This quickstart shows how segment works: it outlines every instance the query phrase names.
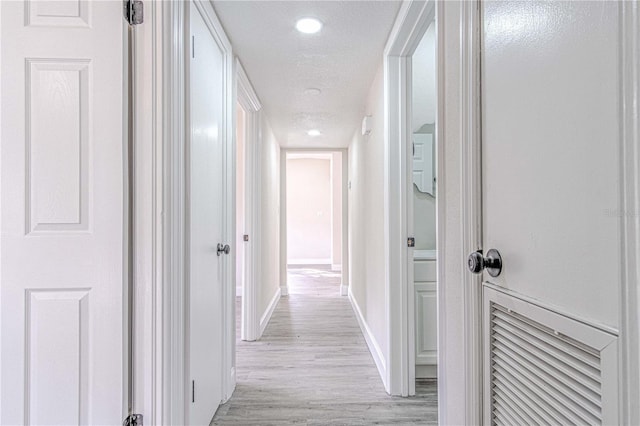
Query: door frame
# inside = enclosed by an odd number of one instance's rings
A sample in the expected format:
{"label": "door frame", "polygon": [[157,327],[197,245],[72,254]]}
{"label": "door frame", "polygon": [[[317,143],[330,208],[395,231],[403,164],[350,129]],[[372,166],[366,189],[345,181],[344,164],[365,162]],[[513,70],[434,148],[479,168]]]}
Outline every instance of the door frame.
{"label": "door frame", "polygon": [[[439,20],[440,2],[411,0],[402,4],[384,51],[385,125],[385,178],[384,193],[385,215],[385,257],[387,261],[387,273],[385,279],[386,318],[388,342],[385,388],[392,395],[410,396],[415,394],[415,291],[413,279],[413,249],[408,248],[406,241],[413,231],[411,198],[413,181],[412,165],[411,92],[411,57],[428,28],[435,19],[436,31],[436,76],[437,96],[436,119],[436,171],[444,170],[443,151],[440,147],[444,102],[442,92],[443,36]],[[442,203],[437,196],[436,200],[437,244],[437,265],[444,264],[444,228],[440,223]],[[444,194],[445,180],[438,178],[436,182],[436,194]],[[443,316],[440,292],[438,290],[438,323]],[[444,275],[438,265],[438,289],[444,282]],[[438,366],[446,356],[439,347],[438,354]]]}
{"label": "door frame", "polygon": [[[241,338],[247,341],[256,341],[260,336],[260,319],[257,306],[258,292],[257,278],[261,276],[259,259],[260,253],[260,229],[261,186],[259,180],[261,173],[261,113],[262,105],[240,61],[237,57],[235,61],[236,95],[238,104],[242,107],[246,114],[244,138],[245,148],[245,219],[246,233],[250,236],[249,243],[245,251],[244,265],[245,279],[243,286],[242,303],[242,315]],[[235,312],[235,293],[233,299],[229,300]],[[236,318],[232,318],[234,325]],[[233,146],[237,146],[236,140]],[[235,344],[235,340],[229,343]]]}
{"label": "door frame", "polygon": [[348,211],[349,213],[348,198],[348,148],[281,148],[280,157],[280,257],[281,296],[288,296],[288,269],[287,246],[287,199],[286,192],[287,176],[286,172],[287,158],[287,153],[341,153],[342,157],[342,210],[341,214],[342,218],[341,255],[341,275],[340,296],[348,296],[349,286],[349,254],[348,252],[349,242]]}
{"label": "door frame", "polygon": [[640,424],[640,321],[640,228],[638,207],[640,203],[640,45],[637,36],[640,32],[640,6],[636,3],[621,1],[618,6],[621,14],[620,37],[620,83],[619,87],[620,135],[621,199],[620,212],[621,222],[620,226],[622,263],[621,267],[620,316],[620,364],[621,402],[619,418],[622,424]]}
{"label": "door frame", "polygon": [[481,275],[468,273],[464,262],[469,253],[482,249],[482,196],[481,115],[481,87],[480,83],[481,51],[481,29],[480,0],[464,2],[461,6],[459,27],[461,31],[460,56],[460,81],[461,105],[458,119],[461,144],[461,241],[463,316],[463,360],[465,392],[465,421],[471,424],[481,424],[483,417],[483,347],[482,322],[483,316],[482,279]]}
{"label": "door frame", "polygon": [[[640,332],[638,325],[640,318],[640,224],[638,220],[640,200],[640,46],[636,36],[640,30],[640,6],[625,1],[619,2],[620,24],[619,35],[620,45],[618,97],[619,101],[619,128],[620,205],[617,214],[620,218],[621,256],[619,355],[619,417],[621,424],[639,424],[640,420]],[[459,66],[461,91],[459,125],[461,140],[461,219],[463,256],[482,248],[481,149],[481,87],[480,80],[482,19],[481,12],[481,0],[462,3],[458,22],[461,36]],[[463,375],[466,379],[464,390],[464,415],[466,424],[481,424],[483,419],[482,360],[482,284],[480,275],[462,273],[464,325],[463,329],[464,351]]]}
{"label": "door frame", "polygon": [[[153,307],[160,312],[156,317],[155,328],[161,330],[157,336],[161,340],[162,364],[158,379],[162,394],[158,401],[159,423],[172,424],[188,424],[188,363],[189,355],[188,328],[188,310],[189,290],[187,278],[188,253],[187,164],[188,156],[186,142],[189,136],[188,98],[190,42],[189,31],[189,2],[162,2],[161,54],[162,122],[162,172],[156,175],[156,184],[161,187],[163,217],[160,224],[162,237],[161,282],[162,301]],[[223,173],[224,200],[223,223],[223,239],[231,242],[233,237],[235,201],[234,186],[235,160],[234,127],[235,122],[234,69],[234,61],[231,45],[209,1],[191,0],[205,17],[206,22],[224,55],[224,124],[221,133],[224,143],[224,154],[225,167]],[[229,325],[234,312],[225,301],[232,299],[235,295],[234,271],[232,256],[228,256],[222,263],[223,291],[223,339],[220,343],[224,350],[222,354],[222,388],[223,402],[229,398],[235,386],[235,372],[233,348],[228,342],[235,342],[235,329],[231,331]]]}
{"label": "door frame", "polygon": [[163,372],[162,367],[164,358],[162,325],[163,301],[163,221],[162,217],[163,199],[163,142],[164,132],[162,95],[164,90],[162,78],[163,58],[163,8],[156,2],[145,2],[145,22],[134,27],[135,71],[135,111],[134,198],[135,210],[133,248],[136,261],[134,276],[135,286],[133,332],[133,369],[134,391],[132,413],[143,413],[145,421],[153,424],[162,423]]}

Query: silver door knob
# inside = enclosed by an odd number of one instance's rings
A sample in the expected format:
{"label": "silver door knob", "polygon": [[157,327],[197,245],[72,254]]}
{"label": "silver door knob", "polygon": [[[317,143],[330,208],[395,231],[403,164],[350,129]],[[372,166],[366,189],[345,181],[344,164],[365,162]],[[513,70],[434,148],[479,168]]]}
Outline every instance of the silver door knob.
{"label": "silver door knob", "polygon": [[229,245],[223,245],[222,243],[218,243],[217,248],[217,255],[220,256],[221,256],[222,253],[227,254],[229,254],[231,249]]}
{"label": "silver door knob", "polygon": [[481,273],[483,269],[486,269],[489,275],[493,277],[496,277],[500,275],[502,268],[502,259],[500,253],[495,249],[490,249],[485,257],[480,249],[479,250],[470,254],[468,258],[468,267],[471,272],[477,274]]}

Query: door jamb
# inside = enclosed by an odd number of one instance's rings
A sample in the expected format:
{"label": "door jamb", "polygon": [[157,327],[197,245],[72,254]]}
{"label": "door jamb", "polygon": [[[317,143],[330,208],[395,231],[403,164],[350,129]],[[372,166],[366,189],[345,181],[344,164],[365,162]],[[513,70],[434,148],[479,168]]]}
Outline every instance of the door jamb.
{"label": "door jamb", "polygon": [[[188,424],[188,361],[189,357],[188,334],[188,296],[187,269],[188,261],[186,228],[188,224],[187,199],[187,151],[185,142],[189,135],[187,86],[189,81],[188,70],[188,56],[190,51],[189,22],[189,2],[162,2],[161,88],[162,96],[162,126],[161,130],[163,160],[161,173],[156,174],[156,183],[161,187],[163,218],[161,225],[162,245],[161,274],[161,306],[156,304],[156,309],[161,308],[157,326],[160,330],[158,338],[162,339],[162,368],[159,379],[162,395],[159,401],[162,423],[173,424]],[[234,112],[233,58],[231,45],[210,3],[199,0],[192,0],[206,18],[207,23],[224,55],[224,109],[221,136],[224,141],[224,157],[225,165],[223,181],[225,205],[223,216],[223,238],[229,242],[233,236],[233,214],[234,198],[233,189],[235,168],[232,163],[235,156],[234,145],[231,137],[234,131]],[[223,329],[223,340],[235,339],[235,330],[231,333],[228,326],[232,315],[224,301],[230,298],[235,288],[232,260],[229,256],[222,264],[223,300],[223,310],[221,318]],[[224,399],[236,384],[232,372],[233,364],[232,347],[222,352],[222,393]]]}
{"label": "door jamb", "polygon": [[187,2],[162,2],[164,31],[162,43],[163,56],[162,82],[163,94],[162,115],[164,124],[162,129],[163,171],[161,179],[164,217],[162,224],[163,243],[162,276],[162,349],[164,362],[162,368],[162,423],[175,424],[186,424],[186,397],[187,393],[186,378],[186,301],[187,295],[185,271],[186,267],[184,230],[186,229],[186,205],[185,150],[184,143],[187,127],[185,90],[186,86],[185,56],[189,49],[184,45],[187,41]]}
{"label": "door jamb", "polygon": [[[481,97],[481,38],[481,27],[480,0],[476,0],[462,3],[460,17],[461,42],[460,49],[460,114],[458,119],[461,142],[461,238],[462,236],[460,259],[466,259],[471,252],[482,249],[482,214]],[[483,355],[482,316],[483,308],[481,275],[469,273],[465,268],[462,274],[462,287],[464,311],[464,348],[463,352],[465,385],[465,419],[468,424],[481,424],[483,417]]]}
{"label": "door jamb", "polygon": [[[406,240],[412,227],[408,222],[410,202],[408,194],[412,194],[411,147],[411,57],[434,18],[438,29],[438,2],[411,0],[402,4],[384,51],[385,123],[385,178],[384,193],[385,215],[385,257],[387,261],[385,284],[388,365],[385,383],[386,391],[392,395],[408,396],[415,394],[415,301],[412,265],[409,261],[413,251],[407,247]],[[442,170],[442,159],[438,147],[440,139],[438,134],[444,105],[440,90],[441,82],[438,78],[442,61],[441,32],[436,30],[437,82],[438,92],[436,121],[436,146],[437,170]],[[440,178],[436,182],[436,194],[444,194],[444,182]],[[444,251],[438,250],[437,265],[443,264]],[[438,225],[437,240],[444,240],[442,228]],[[438,287],[443,284],[443,274],[438,274]],[[439,363],[443,355],[440,349],[438,355]],[[436,205],[440,204],[436,198]]]}
{"label": "door jamb", "polygon": [[620,227],[622,264],[621,269],[620,316],[620,397],[620,424],[640,424],[640,331],[638,325],[640,318],[640,228],[638,207],[640,203],[640,46],[637,35],[640,31],[640,6],[635,2],[619,2],[620,20],[620,63],[619,105],[620,123]]}
{"label": "door jamb", "polygon": [[136,27],[135,48],[135,130],[135,190],[135,205],[134,246],[136,262],[135,272],[134,322],[134,360],[133,377],[134,381],[133,412],[143,414],[146,421],[152,424],[163,424],[163,398],[162,378],[164,373],[162,369],[164,356],[162,320],[163,313],[163,215],[163,144],[165,123],[162,119],[163,111],[162,97],[164,88],[162,79],[164,50],[163,45],[163,8],[159,3],[147,2],[145,6],[146,11],[144,24]]}
{"label": "door jamb", "polygon": [[[236,69],[237,101],[245,111],[246,117],[244,137],[245,144],[245,233],[250,236],[246,245],[244,262],[245,280],[243,285],[241,339],[248,341],[254,341],[259,338],[260,330],[260,322],[257,303],[258,293],[257,280],[260,275],[259,267],[260,227],[261,186],[259,182],[261,150],[260,118],[262,105],[240,61],[236,58],[235,65]],[[232,304],[235,308],[235,296]]]}

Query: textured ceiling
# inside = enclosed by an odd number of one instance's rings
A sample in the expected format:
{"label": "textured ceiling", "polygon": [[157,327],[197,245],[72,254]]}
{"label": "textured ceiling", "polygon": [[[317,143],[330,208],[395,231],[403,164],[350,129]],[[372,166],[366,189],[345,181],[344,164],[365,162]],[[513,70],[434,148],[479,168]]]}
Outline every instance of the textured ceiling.
{"label": "textured ceiling", "polygon": [[[367,95],[375,73],[382,62],[383,49],[400,5],[399,1],[214,1],[214,8],[263,105],[277,138],[283,147],[347,147],[354,132],[361,124]],[[322,30],[316,34],[301,34],[295,28],[295,21],[302,17],[316,17],[324,23]],[[322,136],[312,137],[307,135],[308,129],[320,129]],[[319,88],[323,93],[316,95],[303,93],[308,88]]]}

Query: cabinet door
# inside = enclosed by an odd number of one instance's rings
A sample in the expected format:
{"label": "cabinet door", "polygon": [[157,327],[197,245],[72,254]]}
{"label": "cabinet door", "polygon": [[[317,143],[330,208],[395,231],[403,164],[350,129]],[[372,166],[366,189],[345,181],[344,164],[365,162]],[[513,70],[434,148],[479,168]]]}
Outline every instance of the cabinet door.
{"label": "cabinet door", "polygon": [[437,326],[436,265],[436,261],[414,261],[415,291],[415,300],[416,342],[415,346],[416,354],[416,378],[432,378],[436,377],[437,353]]}

